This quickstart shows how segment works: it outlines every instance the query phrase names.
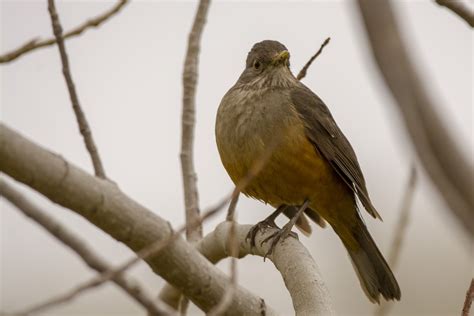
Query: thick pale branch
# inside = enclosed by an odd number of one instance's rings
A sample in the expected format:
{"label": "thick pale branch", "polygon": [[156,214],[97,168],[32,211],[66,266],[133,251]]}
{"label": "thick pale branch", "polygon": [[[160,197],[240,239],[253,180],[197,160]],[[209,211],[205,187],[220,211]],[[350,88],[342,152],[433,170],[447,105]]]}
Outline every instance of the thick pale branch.
{"label": "thick pale branch", "polygon": [[474,176],[473,168],[467,161],[458,147],[458,137],[453,137],[436,110],[440,108],[431,97],[421,77],[416,70],[413,62],[410,57],[405,43],[400,33],[395,15],[392,11],[392,1],[366,0],[358,0],[360,12],[365,26],[375,62],[376,62],[388,88],[392,94],[401,113],[415,149],[426,171],[455,216],[461,226],[469,236],[474,236],[474,195],[472,191]]}
{"label": "thick pale branch", "polygon": [[[142,260],[145,260],[154,255],[157,255],[180,236],[186,229],[189,224],[181,226],[181,228],[174,232],[167,238],[163,240],[158,240],[137,251],[135,256],[125,261],[116,267],[104,271],[91,279],[76,286],[72,289],[64,292],[43,302],[41,302],[22,312],[27,315],[50,309],[58,305],[74,299],[75,298],[94,288],[98,287],[109,281],[114,279]],[[226,203],[228,199],[225,199],[216,206],[205,212],[202,217],[199,218],[199,222],[195,223],[188,223],[192,226],[200,225],[203,221],[219,212]]]}
{"label": "thick pale branch", "polygon": [[[296,239],[290,237],[278,243],[273,252],[268,258],[273,262],[275,266],[281,273],[292,299],[296,315],[335,315],[329,293],[323,281],[318,268],[312,257],[302,244]],[[215,264],[231,255],[228,240],[232,227],[232,222],[223,222],[217,226],[215,230],[203,238],[196,246],[199,252],[211,262]],[[236,236],[239,246],[239,251],[236,257],[242,258],[249,254],[264,257],[268,251],[269,243],[261,243],[276,230],[268,228],[264,233],[258,233],[256,237],[256,247],[252,249],[246,237],[252,225],[235,225]],[[180,295],[178,290],[168,285],[160,292],[160,297],[171,306],[176,307],[180,299]]]}
{"label": "thick pale branch", "polygon": [[[69,31],[64,33],[63,39],[66,39],[77,36],[81,34],[85,31],[91,28],[96,28],[120,11],[129,0],[120,0],[116,5],[107,11],[100,15],[94,18],[90,19],[78,26],[74,28]],[[56,44],[56,38],[51,38],[45,40],[33,39],[24,44],[16,49],[9,52],[1,56],[0,57],[0,63],[6,63],[10,62],[27,53],[37,49],[47,47]]]}
{"label": "thick pale branch", "polygon": [[[128,197],[113,183],[92,176],[71,164],[61,157],[42,148],[0,123],[0,171],[29,186],[53,201],[76,212],[104,231],[136,252],[154,242],[168,238],[172,233],[169,223]],[[220,300],[227,284],[228,278],[204,258],[196,249],[181,238],[177,238],[158,255],[151,256],[146,261],[154,271],[181,291],[206,313]],[[261,304],[262,300],[241,287],[237,288],[227,315],[260,315],[262,311]],[[266,311],[267,315],[277,314],[267,306]]]}
{"label": "thick pale branch", "polygon": [[474,11],[468,7],[463,4],[460,0],[435,0],[436,3],[449,9],[457,15],[464,20],[472,27],[474,27]]}
{"label": "thick pale branch", "polygon": [[[181,160],[186,216],[186,221],[190,222],[199,217],[199,202],[197,184],[197,177],[194,166],[193,157],[194,130],[195,124],[195,103],[198,74],[198,66],[200,46],[200,40],[205,23],[210,1],[208,0],[201,0],[199,4],[188,40],[187,52],[186,54],[183,73],[182,126],[181,152],[180,156]],[[199,240],[202,236],[202,226],[198,226],[192,230],[187,230],[186,235],[188,240],[193,241]]]}
{"label": "thick pale branch", "polygon": [[[281,273],[287,288],[290,293],[295,311],[296,315],[333,315],[335,314],[329,294],[318,268],[314,260],[304,246],[295,238],[289,237],[277,244],[272,254],[268,256],[275,266]],[[223,222],[217,226],[215,230],[206,236],[198,243],[197,248],[207,259],[214,263],[231,256],[228,240],[232,227],[232,223],[228,222]],[[262,233],[258,233],[256,237],[256,247],[252,249],[246,237],[252,225],[235,225],[236,237],[239,244],[239,251],[237,257],[241,258],[250,254],[257,255],[263,257],[268,253],[269,243],[262,243],[264,239],[276,231],[272,227]]]}
{"label": "thick pale branch", "polygon": [[79,100],[72,77],[69,65],[69,62],[64,42],[62,28],[56,10],[54,0],[48,0],[48,8],[51,18],[53,31],[57,42],[62,64],[62,71],[66,82],[72,105],[76,118],[80,132],[83,137],[85,145],[90,155],[92,161],[96,176],[105,179],[105,172],[96,146],[88,123],[84,113],[80,105]]}
{"label": "thick pale branch", "polygon": [[[2,179],[0,179],[0,195],[14,205],[25,215],[41,226],[65,245],[71,249],[82,258],[85,263],[91,268],[101,273],[106,271],[112,269],[112,266],[91,249],[82,239],[71,231],[66,227],[47,214],[36,205],[30,201],[21,193]],[[169,307],[153,298],[149,295],[139,286],[138,282],[124,275],[119,275],[112,280],[147,310],[150,315],[170,315],[175,314]]]}

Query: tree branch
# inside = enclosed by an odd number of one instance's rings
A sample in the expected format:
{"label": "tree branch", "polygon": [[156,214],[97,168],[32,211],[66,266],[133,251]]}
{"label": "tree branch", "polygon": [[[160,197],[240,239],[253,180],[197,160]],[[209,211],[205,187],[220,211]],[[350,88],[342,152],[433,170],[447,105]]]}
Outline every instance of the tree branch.
{"label": "tree branch", "polygon": [[300,71],[297,76],[296,78],[299,80],[302,80],[306,75],[308,69],[313,62],[322,52],[324,48],[330,41],[330,37],[328,37],[322,44],[316,54],[312,56],[309,60]]}
{"label": "tree branch", "polygon": [[198,219],[198,222],[190,223],[183,226],[178,230],[174,232],[167,238],[163,240],[158,240],[137,251],[135,256],[116,267],[111,268],[94,277],[88,281],[80,284],[71,290],[36,305],[22,312],[21,314],[27,315],[50,309],[58,305],[74,299],[75,298],[93,288],[99,287],[105,283],[116,278],[142,260],[146,260],[153,255],[157,255],[174,241],[185,231],[188,226],[195,227],[200,224],[205,220],[218,212],[226,204],[228,199],[224,199],[214,207],[204,213],[203,216]]}
{"label": "tree branch", "polygon": [[[402,200],[400,210],[398,222],[394,231],[394,236],[390,248],[387,260],[390,266],[394,271],[397,267],[407,230],[413,201],[414,194],[416,189],[418,178],[416,168],[412,164],[409,177]],[[382,316],[387,315],[392,305],[393,307],[393,302],[383,301],[376,308],[375,315]]]}
{"label": "tree branch", "polygon": [[[198,73],[198,65],[200,46],[200,41],[206,18],[209,6],[209,0],[201,0],[198,7],[190,34],[189,34],[187,50],[184,66],[183,75],[183,89],[182,126],[181,155],[180,153],[183,180],[186,217],[186,221],[192,221],[199,217],[199,208],[197,182],[197,176],[194,168],[193,155],[194,130],[195,124],[195,102]],[[202,227],[197,227],[192,230],[187,230],[186,235],[188,240],[192,241],[196,241],[202,238]]]}
{"label": "tree branch", "polygon": [[[296,239],[289,237],[282,242],[278,243],[272,254],[268,257],[280,272],[291,295],[296,315],[335,315],[329,293],[323,281],[316,264],[302,244]],[[227,221],[218,225],[215,230],[203,238],[196,246],[197,250],[211,262],[215,264],[231,255],[228,240],[232,227],[231,222]],[[259,232],[256,237],[256,248],[251,248],[246,237],[251,225],[236,225],[235,229],[239,247],[236,258],[243,258],[247,255],[256,255],[264,257],[268,250],[269,245],[265,242],[262,246],[262,241],[274,232],[274,229],[268,229],[263,232]],[[179,304],[181,293],[177,289],[167,284],[161,291],[160,298],[169,305],[176,309]]]}
{"label": "tree branch", "polygon": [[[31,202],[22,194],[10,185],[0,178],[0,195],[2,196],[15,206],[26,216],[30,218],[42,227],[81,257],[86,264],[91,268],[101,273],[111,269],[113,267],[103,259],[90,248],[80,237],[76,235],[66,227],[48,215],[36,205]],[[144,291],[135,280],[124,275],[119,275],[112,280],[147,310],[152,315],[172,315],[176,313],[167,306],[154,299]]]}
{"label": "tree branch", "polygon": [[66,50],[62,33],[62,28],[56,10],[54,0],[48,0],[48,10],[50,14],[53,31],[57,41],[63,69],[62,71],[67,85],[73,109],[76,117],[80,132],[83,137],[85,145],[90,155],[92,161],[96,176],[103,179],[106,178],[104,169],[102,165],[101,160],[85,115],[82,110],[79,101],[71,74]]}
{"label": "tree branch", "polygon": [[466,298],[463,307],[462,312],[462,316],[469,316],[471,306],[474,299],[474,278],[472,279],[471,280],[470,285],[466,293]]}
{"label": "tree branch", "polygon": [[[286,286],[291,296],[296,315],[333,315],[335,314],[329,293],[322,279],[319,269],[311,256],[304,246],[295,238],[289,237],[277,244],[272,254],[268,256],[282,275]],[[216,229],[205,237],[198,243],[197,248],[210,262],[216,263],[232,254],[227,241],[232,228],[232,223],[228,222],[223,222],[216,227]],[[242,258],[250,254],[263,257],[268,253],[269,243],[262,243],[264,239],[274,233],[275,229],[271,228],[267,229],[263,233],[259,232],[256,237],[256,247],[252,249],[246,237],[252,225],[242,225],[236,224],[235,229],[239,247],[237,257]]]}
{"label": "tree branch", "polygon": [[472,27],[474,27],[474,11],[473,11],[462,3],[461,1],[451,0],[435,0],[435,1],[438,5],[443,6],[449,9],[456,14],[466,22]]}
{"label": "tree branch", "polygon": [[[116,5],[107,11],[100,15],[94,18],[90,19],[78,26],[65,33],[62,38],[65,39],[71,38],[77,36],[81,34],[85,31],[91,28],[96,28],[105,22],[110,18],[116,14],[127,4],[128,0],[119,0]],[[11,51],[6,53],[0,57],[0,63],[7,63],[12,61],[16,59],[25,54],[37,49],[50,46],[56,44],[56,38],[52,38],[44,40],[34,39],[29,41],[21,46]]]}
{"label": "tree branch", "polygon": [[410,170],[410,174],[405,190],[404,195],[401,201],[400,212],[398,222],[395,229],[395,233],[392,242],[388,256],[388,261],[392,269],[396,269],[400,257],[400,253],[402,248],[407,229],[415,191],[417,183],[417,174],[416,170],[413,165]]}
{"label": "tree branch", "polygon": [[[94,178],[79,168],[69,163],[61,157],[42,148],[0,123],[0,171],[29,186],[53,201],[81,215],[115,239],[122,242],[131,249],[136,252],[157,241],[169,238],[172,233],[169,223],[136,202],[120,191],[118,187],[109,181]],[[228,282],[228,278],[198,253],[195,248],[178,237],[158,255],[154,255],[145,260],[155,272],[181,291],[205,312],[209,311],[220,299]],[[261,300],[242,287],[237,287],[227,315],[261,315]],[[266,306],[267,315],[276,315],[275,311]]]}
{"label": "tree branch", "polygon": [[208,314],[208,316],[217,316],[221,315],[228,310],[237,285],[237,258],[239,251],[239,241],[237,238],[236,218],[235,213],[240,193],[236,193],[232,198],[230,202],[227,214],[226,220],[230,225],[227,242],[228,243],[227,248],[229,249],[230,259],[230,280],[229,285],[220,301]]}
{"label": "tree branch", "polygon": [[421,78],[415,69],[404,42],[400,34],[395,16],[392,10],[390,1],[368,0],[358,0],[359,8],[367,33],[374,59],[377,64],[386,84],[393,96],[404,119],[405,127],[408,131],[416,151],[426,171],[448,205],[461,226],[469,236],[474,236],[474,196],[472,192],[474,171],[462,154],[457,145],[457,138],[452,136],[435,109],[441,108],[434,103]]}

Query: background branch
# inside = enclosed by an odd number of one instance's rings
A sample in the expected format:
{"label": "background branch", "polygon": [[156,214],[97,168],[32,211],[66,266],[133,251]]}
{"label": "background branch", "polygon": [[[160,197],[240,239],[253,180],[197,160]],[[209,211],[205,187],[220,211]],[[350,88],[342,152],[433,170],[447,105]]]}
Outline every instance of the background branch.
{"label": "background branch", "polygon": [[[22,194],[10,185],[0,178],[0,195],[14,205],[25,215],[30,218],[42,227],[81,257],[86,264],[91,268],[101,273],[111,269],[113,267],[103,259],[90,248],[80,237],[76,235],[66,227],[48,215],[36,205],[32,203]],[[175,314],[169,307],[148,295],[136,281],[124,275],[118,275],[113,280],[115,283],[140,304],[152,315],[170,315]]]}
{"label": "background branch", "polygon": [[73,108],[77,121],[81,135],[83,136],[84,142],[89,153],[92,161],[96,176],[103,179],[106,177],[104,169],[87,120],[81,108],[70,70],[68,57],[64,43],[62,32],[62,28],[56,10],[54,0],[48,0],[48,9],[51,19],[53,31],[57,42],[62,64],[62,70],[67,86]]}
{"label": "background branch", "polygon": [[[107,11],[100,15],[94,18],[89,19],[85,22],[78,26],[63,34],[63,39],[71,38],[77,36],[81,34],[85,31],[91,28],[96,28],[98,27],[116,14],[127,4],[128,0],[119,0],[116,5]],[[31,40],[19,47],[11,51],[6,53],[0,57],[0,63],[7,63],[12,61],[27,53],[37,49],[54,45],[57,41],[56,38],[51,38],[46,40],[34,39]]]}
{"label": "background branch", "polygon": [[464,5],[462,1],[456,0],[435,0],[436,3],[449,9],[461,18],[466,22],[472,27],[474,27],[474,11],[468,7]]}
{"label": "background branch", "polygon": [[[135,252],[158,240],[169,238],[172,233],[169,223],[136,202],[120,191],[118,187],[111,182],[90,176],[80,168],[74,166],[59,156],[50,152],[35,144],[0,123],[0,171],[29,186],[53,201],[81,215],[115,239],[122,242]],[[210,310],[220,299],[229,279],[210,263],[193,247],[178,237],[158,255],[154,255],[146,260],[152,270],[181,291],[205,312]],[[227,314],[232,315],[261,315],[261,298],[238,286]],[[267,305],[266,310],[268,316],[277,314]]]}
{"label": "background branch", "polygon": [[322,51],[326,45],[330,42],[330,37],[328,37],[322,44],[319,49],[309,60],[300,71],[297,76],[296,78],[299,80],[302,80],[306,75],[308,69],[311,65],[314,60],[322,53]]}
{"label": "background branch", "polygon": [[404,194],[401,200],[401,203],[398,221],[394,231],[394,236],[387,259],[392,269],[396,269],[398,265],[401,250],[403,246],[404,239],[408,226],[410,216],[410,212],[412,208],[414,194],[416,189],[417,183],[418,178],[416,168],[412,165],[410,172],[408,180],[406,185]]}
{"label": "background branch", "polygon": [[458,138],[452,136],[435,109],[440,108],[432,99],[421,77],[417,72],[409,55],[403,39],[399,31],[395,15],[392,11],[392,1],[366,0],[358,0],[359,9],[366,29],[370,46],[375,60],[388,88],[393,96],[402,115],[416,152],[425,169],[433,182],[450,208],[458,223],[470,237],[474,236],[474,196],[472,192],[474,172],[472,167],[463,156],[457,144]]}
{"label": "background branch", "polygon": [[[394,232],[394,236],[390,248],[387,259],[390,266],[394,271],[397,269],[400,256],[409,223],[410,216],[410,212],[412,208],[414,194],[416,189],[418,178],[416,169],[414,165],[412,165],[410,171],[409,177],[406,185],[404,194],[401,200],[401,204],[398,221]],[[392,305],[393,307],[393,302],[386,301],[382,301],[376,310],[375,315],[382,316],[387,315]]]}
{"label": "background branch", "polygon": [[471,280],[470,285],[466,293],[466,296],[462,311],[462,316],[469,316],[472,303],[474,299],[474,278],[472,279]]}
{"label": "background branch", "polygon": [[[195,221],[199,216],[199,208],[197,182],[197,176],[194,168],[193,155],[194,130],[195,126],[195,106],[196,90],[198,74],[198,66],[200,46],[200,41],[206,18],[209,6],[209,0],[201,0],[198,7],[190,34],[189,34],[187,50],[184,66],[183,75],[183,89],[182,126],[181,155],[180,153],[183,180],[186,217],[187,222]],[[186,236],[189,241],[196,241],[202,238],[202,226],[198,226],[192,230],[186,230]]]}

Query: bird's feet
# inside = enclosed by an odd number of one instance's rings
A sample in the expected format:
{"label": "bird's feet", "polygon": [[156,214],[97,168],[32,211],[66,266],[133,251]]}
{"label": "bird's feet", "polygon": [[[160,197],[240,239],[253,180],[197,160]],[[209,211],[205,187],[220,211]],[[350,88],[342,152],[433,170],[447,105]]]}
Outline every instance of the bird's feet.
{"label": "bird's feet", "polygon": [[272,254],[275,247],[281,239],[282,240],[283,240],[290,236],[294,238],[299,239],[297,233],[291,231],[292,228],[294,224],[290,222],[289,222],[281,229],[279,229],[264,239],[261,243],[261,245],[271,240],[271,243],[269,248],[267,252],[264,257],[264,261],[268,256]]}
{"label": "bird's feet", "polygon": [[256,235],[259,231],[262,231],[267,228],[275,228],[279,230],[281,229],[276,225],[276,224],[273,218],[267,218],[259,222],[255,225],[251,227],[246,237],[246,240],[250,240],[251,249],[252,247],[253,249],[256,245],[255,241]]}

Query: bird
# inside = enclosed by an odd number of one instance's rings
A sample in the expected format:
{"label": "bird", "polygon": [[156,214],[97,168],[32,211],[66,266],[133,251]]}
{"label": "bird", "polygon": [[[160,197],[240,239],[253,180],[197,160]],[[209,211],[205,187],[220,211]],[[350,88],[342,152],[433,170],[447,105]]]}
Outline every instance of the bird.
{"label": "bird", "polygon": [[290,231],[295,224],[306,236],[312,232],[307,217],[323,227],[329,224],[341,240],[349,255],[363,290],[371,302],[379,304],[381,295],[385,300],[400,300],[401,292],[397,281],[390,268],[370,234],[360,213],[357,200],[372,217],[381,219],[369,196],[363,174],[352,146],[336,123],[327,106],[317,95],[295,77],[290,69],[290,55],[288,49],[278,41],[264,40],[253,45],[246,58],[245,68],[236,82],[223,97],[217,111],[215,129],[217,147],[223,165],[232,181],[237,185],[247,177],[256,163],[268,155],[259,171],[255,173],[241,191],[247,196],[259,200],[276,208],[272,214],[251,228],[248,236],[255,246],[255,233],[267,226],[276,227],[275,218],[283,212],[291,220],[282,228],[268,238],[273,238],[271,252],[279,240],[295,234]]}

